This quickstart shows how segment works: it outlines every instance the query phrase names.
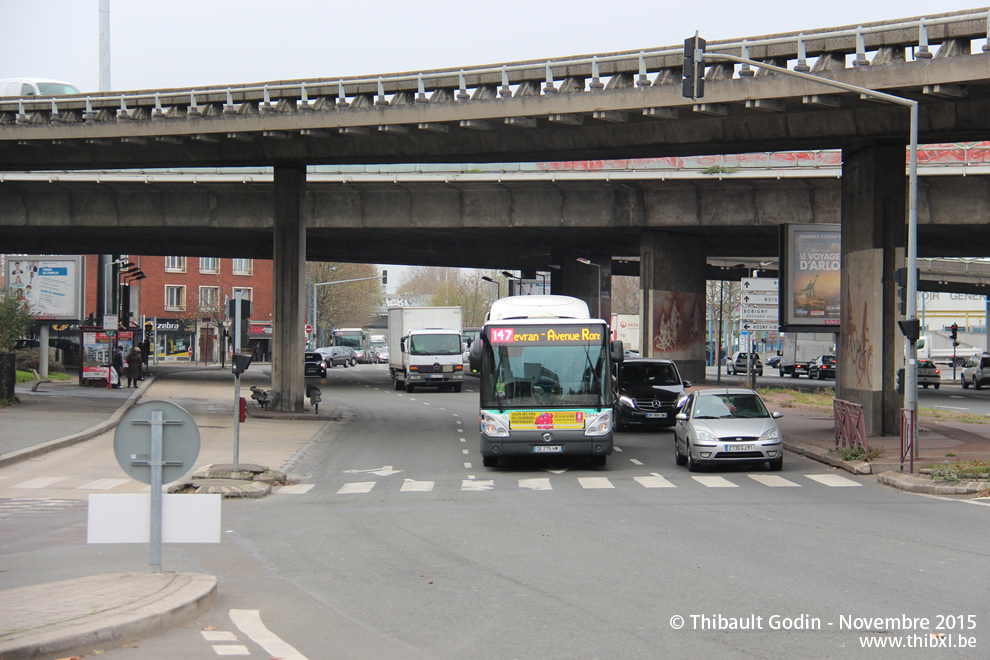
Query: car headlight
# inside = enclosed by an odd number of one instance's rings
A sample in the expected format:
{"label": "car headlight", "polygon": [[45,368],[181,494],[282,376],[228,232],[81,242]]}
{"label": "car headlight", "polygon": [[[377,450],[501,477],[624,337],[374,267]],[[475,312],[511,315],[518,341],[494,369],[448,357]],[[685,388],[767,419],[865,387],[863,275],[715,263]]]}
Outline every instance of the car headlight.
{"label": "car headlight", "polygon": [[780,436],[778,428],[774,427],[764,432],[760,438],[760,441],[768,441],[779,442]]}
{"label": "car headlight", "polygon": [[509,433],[508,416],[498,415],[486,412],[482,414],[480,420],[482,433],[490,437],[508,437]]}
{"label": "car headlight", "polygon": [[623,395],[618,398],[620,404],[629,408],[635,409],[636,405],[635,400],[628,396]]}
{"label": "car headlight", "polygon": [[590,437],[607,435],[612,429],[612,410],[604,410],[593,416],[586,417],[585,435]]}
{"label": "car headlight", "polygon": [[696,430],[696,439],[699,444],[717,444],[717,438],[714,433],[704,430]]}

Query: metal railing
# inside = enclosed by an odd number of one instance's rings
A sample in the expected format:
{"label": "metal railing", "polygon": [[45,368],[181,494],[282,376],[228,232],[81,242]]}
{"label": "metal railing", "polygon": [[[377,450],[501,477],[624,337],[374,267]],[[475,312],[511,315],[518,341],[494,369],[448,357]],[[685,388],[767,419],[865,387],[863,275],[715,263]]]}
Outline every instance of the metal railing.
{"label": "metal railing", "polygon": [[[512,97],[548,95],[584,90],[585,81],[590,79],[590,92],[627,88],[643,88],[658,85],[681,84],[682,46],[515,63],[374,76],[300,80],[265,84],[241,84],[179,89],[153,90],[0,100],[0,125],[189,118],[312,110],[317,111],[373,108],[408,104],[503,99]],[[846,55],[854,55],[853,67],[867,66],[872,62],[885,63],[893,49],[911,49],[916,61],[967,53],[972,40],[990,39],[990,7],[975,12],[967,10],[891,23],[885,22],[733,40],[709,41],[708,50],[794,67],[794,71],[810,71],[809,58],[820,58],[814,65],[826,70],[831,62],[844,67]],[[746,79],[756,74],[748,66],[734,67],[719,63],[710,67],[709,77]],[[946,52],[931,53],[932,44],[950,45]],[[990,41],[981,48],[990,52]],[[965,41],[965,49],[954,46]]]}
{"label": "metal railing", "polygon": [[915,419],[915,415],[914,410],[903,408],[900,411],[900,448],[901,452],[900,465],[900,470],[903,471],[906,457],[909,463],[909,472],[914,473],[914,439],[916,435],[914,431]]}
{"label": "metal railing", "polygon": [[833,400],[833,414],[835,434],[835,449],[853,449],[862,448],[865,456],[869,454],[868,442],[865,430],[865,419],[863,415],[863,406],[852,402],[837,399]]}

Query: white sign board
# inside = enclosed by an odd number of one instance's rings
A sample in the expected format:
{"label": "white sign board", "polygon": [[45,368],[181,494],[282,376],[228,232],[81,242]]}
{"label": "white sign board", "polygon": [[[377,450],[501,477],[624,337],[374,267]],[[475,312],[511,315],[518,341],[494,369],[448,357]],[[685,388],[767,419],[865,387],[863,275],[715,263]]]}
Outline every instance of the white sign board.
{"label": "white sign board", "polygon": [[[150,493],[144,494],[90,494],[88,502],[87,543],[93,544],[128,543],[149,543],[151,518]],[[164,494],[162,505],[162,543],[220,543],[221,494]]]}
{"label": "white sign board", "polygon": [[760,292],[777,294],[779,290],[778,279],[774,278],[741,278],[741,291],[743,296],[751,292]]}
{"label": "white sign board", "polygon": [[778,331],[778,323],[776,322],[769,323],[765,322],[743,322],[743,327],[749,331]]}
{"label": "white sign board", "polygon": [[741,316],[743,320],[752,320],[756,321],[765,320],[771,320],[776,321],[778,317],[778,311],[777,307],[766,307],[750,306],[744,305],[741,310]]}
{"label": "white sign board", "polygon": [[741,300],[744,305],[755,305],[772,306],[776,308],[778,304],[779,295],[777,293],[769,294],[761,292],[759,293],[742,293]]}

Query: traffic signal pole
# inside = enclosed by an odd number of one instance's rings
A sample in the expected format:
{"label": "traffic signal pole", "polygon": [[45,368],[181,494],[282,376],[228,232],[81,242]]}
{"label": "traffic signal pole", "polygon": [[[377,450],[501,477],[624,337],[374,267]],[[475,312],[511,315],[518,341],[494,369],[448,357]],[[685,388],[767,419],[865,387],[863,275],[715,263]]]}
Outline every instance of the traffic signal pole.
{"label": "traffic signal pole", "polygon": [[704,52],[705,42],[696,35],[685,41],[683,96],[697,100],[703,96],[704,88],[696,82],[704,77],[703,61],[721,61],[738,63],[760,68],[780,74],[800,78],[823,85],[857,93],[872,98],[908,107],[910,115],[909,138],[909,175],[906,303],[905,320],[900,326],[905,335],[905,351],[906,355],[904,407],[912,417],[910,445],[913,449],[913,456],[918,457],[917,434],[917,342],[920,325],[917,315],[917,187],[918,101],[826,78],[728,54]]}

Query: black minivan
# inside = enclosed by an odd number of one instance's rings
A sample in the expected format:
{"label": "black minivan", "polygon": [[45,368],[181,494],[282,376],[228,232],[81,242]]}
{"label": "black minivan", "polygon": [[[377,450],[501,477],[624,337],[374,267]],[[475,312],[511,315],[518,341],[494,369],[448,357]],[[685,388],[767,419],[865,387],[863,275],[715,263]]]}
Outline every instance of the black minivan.
{"label": "black minivan", "polygon": [[664,358],[634,358],[616,365],[614,380],[614,409],[615,428],[619,430],[632,426],[670,427],[674,426],[677,408],[686,397],[685,389],[693,384],[681,378],[678,368],[672,360]]}

